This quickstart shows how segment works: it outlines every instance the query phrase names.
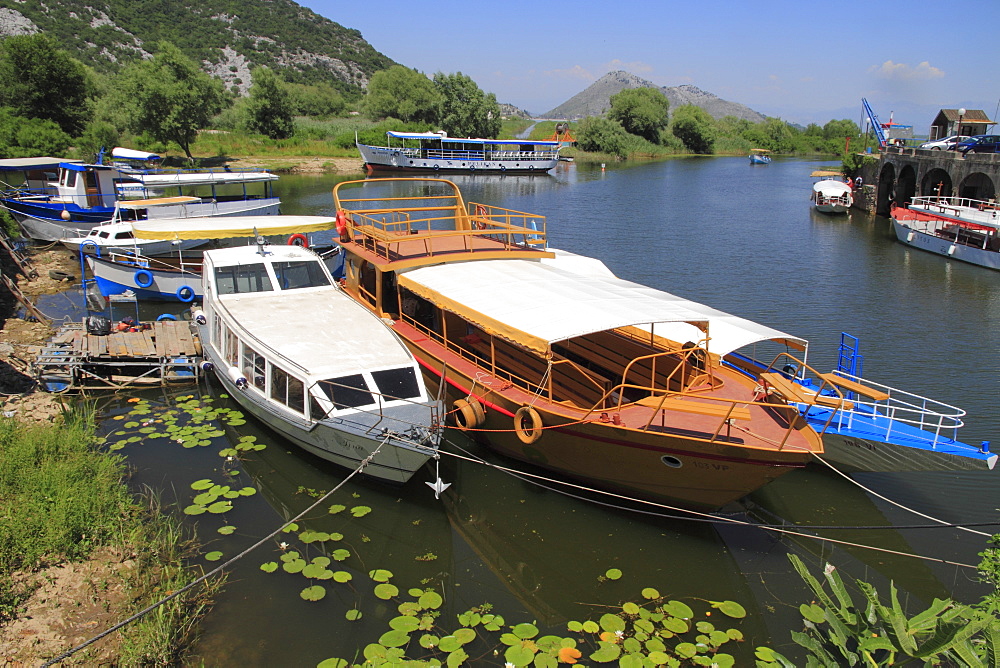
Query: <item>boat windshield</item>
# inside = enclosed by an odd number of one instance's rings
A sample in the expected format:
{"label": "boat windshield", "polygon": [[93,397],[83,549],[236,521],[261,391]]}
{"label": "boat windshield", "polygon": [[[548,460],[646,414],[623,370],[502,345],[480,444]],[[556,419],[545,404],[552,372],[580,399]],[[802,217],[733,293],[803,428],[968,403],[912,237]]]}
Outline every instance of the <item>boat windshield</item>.
{"label": "boat windshield", "polygon": [[330,281],[322,269],[319,262],[307,260],[301,261],[274,262],[273,265],[275,276],[281,290],[287,290],[330,285]]}
{"label": "boat windshield", "polygon": [[319,386],[328,399],[333,403],[336,409],[355,408],[376,403],[364,378],[361,374],[352,374],[352,375],[331,379],[327,381],[320,382]]}
{"label": "boat windshield", "polygon": [[242,293],[264,292],[273,290],[269,276],[263,263],[256,263],[252,264],[228,266],[215,268],[215,278],[218,295]]}
{"label": "boat windshield", "polygon": [[407,399],[420,398],[420,387],[412,366],[371,372],[379,392],[387,398]]}

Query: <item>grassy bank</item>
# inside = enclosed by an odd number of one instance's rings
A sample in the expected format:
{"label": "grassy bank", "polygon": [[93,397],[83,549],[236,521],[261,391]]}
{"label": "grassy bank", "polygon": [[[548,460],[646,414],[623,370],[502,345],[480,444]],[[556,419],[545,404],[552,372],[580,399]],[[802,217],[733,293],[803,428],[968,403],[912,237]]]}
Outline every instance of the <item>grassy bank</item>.
{"label": "grassy bank", "polygon": [[[92,419],[83,413],[67,413],[60,424],[29,425],[10,419],[0,419],[0,567],[0,641],[6,661],[35,665],[59,655],[133,614],[194,578],[183,563],[192,546],[175,521],[162,513],[154,497],[136,501],[124,483],[127,471],[123,459],[97,450]],[[174,663],[187,643],[212,591],[204,588],[186,598],[180,597],[73,656],[71,664],[166,665]]]}

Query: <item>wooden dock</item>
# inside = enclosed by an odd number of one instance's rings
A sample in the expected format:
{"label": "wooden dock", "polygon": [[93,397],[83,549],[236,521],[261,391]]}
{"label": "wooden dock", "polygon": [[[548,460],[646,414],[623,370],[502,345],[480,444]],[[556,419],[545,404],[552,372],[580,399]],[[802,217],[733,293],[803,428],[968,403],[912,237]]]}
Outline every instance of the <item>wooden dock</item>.
{"label": "wooden dock", "polygon": [[118,332],[102,335],[88,333],[84,322],[66,323],[36,356],[33,367],[35,377],[44,390],[60,392],[100,389],[116,390],[139,386],[164,385],[196,381],[201,373],[201,344],[191,322],[165,320],[151,323],[151,328],[139,331]]}

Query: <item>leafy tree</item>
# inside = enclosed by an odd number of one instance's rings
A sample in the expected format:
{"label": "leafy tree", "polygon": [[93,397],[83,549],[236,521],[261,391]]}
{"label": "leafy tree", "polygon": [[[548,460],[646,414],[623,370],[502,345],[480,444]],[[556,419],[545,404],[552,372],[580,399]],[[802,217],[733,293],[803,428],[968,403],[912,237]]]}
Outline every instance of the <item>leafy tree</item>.
{"label": "leafy tree", "polygon": [[576,132],[577,146],[584,151],[608,153],[622,159],[627,158],[629,145],[629,135],[618,121],[603,117],[588,117],[581,121]]}
{"label": "leafy tree", "polygon": [[708,154],[712,152],[715,138],[713,118],[703,109],[694,105],[683,105],[675,110],[672,122],[672,134],[681,140],[687,149],[699,154]]}
{"label": "leafy tree", "polygon": [[640,136],[655,144],[659,142],[661,130],[667,127],[668,121],[669,102],[664,94],[656,89],[644,87],[623,90],[611,96],[608,118],[619,122],[627,132]]}
{"label": "leafy tree", "polygon": [[176,46],[163,41],[153,59],[136,63],[125,68],[115,82],[115,107],[124,111],[128,129],[136,133],[145,132],[158,141],[177,143],[189,159],[193,159],[190,149],[199,129],[208,125],[210,119],[221,110],[227,101],[222,82],[201,71],[195,62],[183,55]]}
{"label": "leafy tree", "polygon": [[822,132],[824,139],[834,139],[842,142],[847,137],[856,137],[860,134],[860,130],[857,125],[853,121],[846,119],[840,120],[831,120],[823,126]]}
{"label": "leafy tree", "polygon": [[249,90],[249,99],[246,105],[245,125],[248,131],[265,135],[272,139],[285,139],[294,135],[294,123],[288,94],[278,76],[271,70],[265,67],[257,67],[251,73],[253,83]]}
{"label": "leafy tree", "polygon": [[86,67],[57,47],[55,40],[44,34],[9,37],[0,42],[0,105],[13,108],[16,114],[24,117],[51,120],[66,133],[74,136],[83,130],[88,114],[89,76]]}
{"label": "leafy tree", "polygon": [[31,119],[16,115],[10,108],[0,108],[0,158],[17,158],[41,155],[58,156],[65,154],[71,144],[71,139],[54,121],[35,118]]}
{"label": "leafy tree", "polygon": [[379,71],[374,74],[368,84],[368,91],[363,104],[366,115],[375,120],[391,117],[397,118],[405,122],[434,122],[441,95],[433,82],[420,72],[400,65],[396,65],[388,69]]}
{"label": "leafy tree", "polygon": [[778,152],[790,152],[794,147],[794,130],[784,121],[778,118],[768,118],[762,122],[757,124],[743,134],[757,147],[769,149]]}
{"label": "leafy tree", "polygon": [[433,83],[440,96],[437,121],[441,128],[451,136],[456,137],[496,138],[502,127],[500,108],[494,93],[485,94],[471,78],[459,72],[454,74],[435,74]]}
{"label": "leafy tree", "polygon": [[102,121],[94,121],[88,125],[76,143],[79,155],[85,159],[89,160],[97,155],[102,147],[109,151],[114,147],[119,145],[120,135],[118,131],[112,124]]}
{"label": "leafy tree", "polygon": [[323,83],[312,85],[290,83],[286,85],[292,110],[295,115],[325,118],[342,114],[346,105],[344,96],[328,83]]}

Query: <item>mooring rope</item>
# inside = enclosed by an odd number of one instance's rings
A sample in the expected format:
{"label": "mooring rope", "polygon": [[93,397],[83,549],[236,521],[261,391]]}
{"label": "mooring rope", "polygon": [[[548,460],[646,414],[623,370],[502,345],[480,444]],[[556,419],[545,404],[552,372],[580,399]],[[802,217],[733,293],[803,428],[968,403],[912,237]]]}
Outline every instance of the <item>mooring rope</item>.
{"label": "mooring rope", "polygon": [[311,512],[365,468],[374,458],[389,439],[388,435],[367,457],[359,463],[358,467],[349,474],[338,484],[293,518],[284,522],[274,531],[228,560],[184,586],[124,620],[43,664],[41,668],[47,668],[69,657],[101,639],[143,617],[150,612],[205,581],[274,538],[286,528]]}

